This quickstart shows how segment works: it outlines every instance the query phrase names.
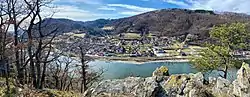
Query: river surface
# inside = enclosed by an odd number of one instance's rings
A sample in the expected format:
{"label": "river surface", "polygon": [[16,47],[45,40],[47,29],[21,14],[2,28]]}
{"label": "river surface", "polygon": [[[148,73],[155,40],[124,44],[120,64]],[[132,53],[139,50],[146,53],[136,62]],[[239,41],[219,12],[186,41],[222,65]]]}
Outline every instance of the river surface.
{"label": "river surface", "polygon": [[[168,67],[170,75],[171,74],[184,74],[195,73],[199,72],[197,70],[193,68],[191,64],[187,62],[150,62],[142,64],[131,63],[127,62],[109,61],[103,61],[97,60],[89,63],[90,68],[93,70],[97,71],[101,69],[102,69],[105,71],[103,75],[103,78],[106,79],[118,79],[127,77],[132,76],[144,77],[148,77],[152,76],[152,73],[157,67],[164,66]],[[233,80],[237,77],[236,76],[237,69],[230,69],[228,75],[228,79],[232,81]],[[214,71],[205,74],[205,78],[207,78],[211,76],[213,77],[217,77],[220,75],[218,74],[223,74],[222,72]]]}

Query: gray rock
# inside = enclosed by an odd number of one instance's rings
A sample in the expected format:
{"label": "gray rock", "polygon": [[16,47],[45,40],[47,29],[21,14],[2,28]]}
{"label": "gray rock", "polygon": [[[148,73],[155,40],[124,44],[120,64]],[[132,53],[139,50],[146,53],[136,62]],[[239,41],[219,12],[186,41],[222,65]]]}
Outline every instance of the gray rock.
{"label": "gray rock", "polygon": [[231,86],[230,87],[231,83],[229,80],[219,77],[218,79],[217,77],[216,83],[212,90],[212,93],[217,96],[222,97],[231,97],[232,95],[230,94],[232,94],[230,90]]}
{"label": "gray rock", "polygon": [[237,77],[236,80],[231,83],[227,80],[219,77],[216,81],[216,85],[213,88],[213,93],[215,96],[232,97],[236,97],[234,96],[241,97],[250,97],[250,69],[249,64],[243,63],[241,68],[239,69],[237,73]]}
{"label": "gray rock", "polygon": [[203,84],[204,78],[202,73],[199,73],[195,74],[191,74],[171,75],[167,81],[163,81],[161,84],[161,85],[164,89],[166,91],[166,95],[170,96],[171,97],[176,97],[174,96],[181,97],[208,97],[207,94],[203,94],[207,92],[206,91]]}
{"label": "gray rock", "polygon": [[100,96],[111,97],[115,96],[118,97],[120,96],[125,97],[151,97],[151,96],[155,97],[157,91],[158,85],[159,84],[155,82],[155,78],[151,77],[146,78],[134,77],[130,77],[125,79],[107,80],[102,82],[96,87],[93,90],[91,94],[92,97]]}
{"label": "gray rock", "polygon": [[190,74],[190,79],[186,85],[184,91],[183,91],[186,97],[199,97],[200,94],[203,94],[199,91],[203,88],[204,85],[203,84],[204,79],[203,74],[199,72],[200,73],[194,74]]}
{"label": "gray rock", "polygon": [[209,77],[208,80],[209,80],[209,84],[214,85],[216,84],[217,80],[217,79],[213,77]]}
{"label": "gray rock", "polygon": [[230,84],[230,81],[226,79],[219,77],[217,80],[216,86],[215,89],[219,89],[228,88]]}
{"label": "gray rock", "polygon": [[243,63],[241,68],[238,70],[237,74],[237,78],[234,82],[233,80],[233,92],[236,96],[245,97],[250,97],[250,69],[249,64]]}
{"label": "gray rock", "polygon": [[163,80],[165,76],[169,76],[169,71],[167,67],[165,66],[161,66],[160,68],[156,68],[156,69],[152,74],[153,77],[156,77],[156,81],[159,82],[163,81]]}

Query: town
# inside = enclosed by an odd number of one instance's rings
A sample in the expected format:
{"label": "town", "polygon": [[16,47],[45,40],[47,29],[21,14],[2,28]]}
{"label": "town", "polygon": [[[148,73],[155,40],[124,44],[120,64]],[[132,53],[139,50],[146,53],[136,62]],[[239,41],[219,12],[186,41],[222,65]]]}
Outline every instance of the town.
{"label": "town", "polygon": [[[131,60],[139,62],[156,61],[165,60],[169,60],[188,61],[189,58],[193,56],[198,56],[202,49],[206,49],[205,48],[195,43],[191,44],[189,41],[195,37],[197,36],[192,35],[186,35],[184,40],[179,39],[175,37],[157,37],[156,35],[148,34],[143,36],[139,34],[135,33],[124,33],[117,35],[107,36],[103,37],[89,36],[87,37],[85,33],[81,33],[78,31],[75,31],[71,32],[62,34],[55,38],[55,44],[61,44],[63,43],[65,47],[58,47],[61,48],[66,48],[73,44],[77,41],[81,41],[82,44],[88,44],[91,48],[87,51],[87,55],[94,58],[102,59],[115,60],[126,61]],[[234,51],[232,53],[240,58],[247,59],[245,58],[250,58],[250,51]],[[67,53],[76,58],[77,52],[68,51]]]}

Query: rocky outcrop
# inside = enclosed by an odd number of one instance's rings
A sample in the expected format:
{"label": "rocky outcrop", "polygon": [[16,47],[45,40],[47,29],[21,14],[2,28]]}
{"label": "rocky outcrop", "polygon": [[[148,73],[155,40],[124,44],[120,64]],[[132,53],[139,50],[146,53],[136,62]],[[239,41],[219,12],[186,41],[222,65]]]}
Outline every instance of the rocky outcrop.
{"label": "rocky outcrop", "polygon": [[158,87],[158,83],[157,83],[153,80],[156,78],[152,77],[145,78],[135,77],[130,77],[125,79],[107,80],[102,82],[96,87],[94,89],[91,93],[91,97],[108,97],[106,96],[113,97],[136,97],[134,96],[141,97],[151,97],[151,96],[155,97],[157,93],[156,94]]}
{"label": "rocky outcrop", "polygon": [[169,71],[167,67],[165,66],[161,66],[161,67],[156,69],[153,73],[152,76],[169,76]]}
{"label": "rocky outcrop", "polygon": [[156,77],[156,81],[159,82],[163,81],[164,77],[169,76],[169,71],[167,67],[165,66],[161,66],[160,68],[156,68],[156,69],[152,74],[153,77]]}
{"label": "rocky outcrop", "polygon": [[165,92],[166,92],[165,95],[169,97],[211,97],[212,94],[210,92],[208,88],[208,86],[203,84],[204,80],[203,74],[201,73],[198,73],[194,74],[190,74],[172,75],[166,80],[162,82],[161,81],[161,85]]}
{"label": "rocky outcrop", "polygon": [[232,86],[230,81],[226,79],[220,77],[216,79],[216,83],[212,88],[212,94],[217,97],[234,97],[232,93]]}
{"label": "rocky outcrop", "polygon": [[159,75],[156,74],[157,70],[160,70],[160,68],[156,70],[153,74],[155,76],[146,78],[135,77],[131,77],[123,79],[108,80],[100,82],[98,85],[87,92],[86,95],[90,97],[250,97],[250,68],[248,64],[244,63],[243,64],[242,66],[239,70],[237,74],[237,78],[235,81],[231,82],[228,80],[220,77],[216,78],[212,78],[210,77],[208,81],[205,81],[202,73],[190,74],[180,74],[168,76],[162,76],[162,80],[160,82],[158,79]]}
{"label": "rocky outcrop", "polygon": [[250,68],[248,64],[244,63],[243,63],[241,68],[238,70],[237,74],[237,78],[234,82],[233,80],[233,92],[236,96],[245,97],[250,97]]}
{"label": "rocky outcrop", "polygon": [[250,69],[249,64],[243,63],[241,68],[238,70],[237,75],[237,79],[232,82],[232,83],[229,81],[225,79],[219,77],[216,81],[217,81],[216,85],[213,87],[213,91],[212,91],[215,96],[220,97],[250,97]]}

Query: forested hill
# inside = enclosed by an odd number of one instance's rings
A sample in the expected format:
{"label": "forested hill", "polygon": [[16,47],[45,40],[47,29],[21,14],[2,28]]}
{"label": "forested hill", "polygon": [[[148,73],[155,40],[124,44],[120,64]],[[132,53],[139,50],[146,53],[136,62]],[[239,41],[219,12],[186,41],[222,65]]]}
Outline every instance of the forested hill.
{"label": "forested hill", "polygon": [[51,18],[47,18],[42,21],[43,32],[50,32],[56,29],[58,34],[65,33],[73,31],[77,31],[81,33],[87,33],[91,35],[95,35],[100,36],[104,34],[106,35],[104,31],[101,29],[104,25],[111,24],[109,23],[113,20],[100,19],[93,21],[84,22],[80,21],[75,21],[67,19],[57,19]]}
{"label": "forested hill", "polygon": [[189,33],[192,34],[197,34],[203,37],[207,36],[207,31],[208,33],[209,29],[215,25],[234,22],[249,22],[250,18],[250,16],[244,14],[228,13],[222,13],[218,14],[211,11],[199,10],[174,9],[170,9],[170,10],[165,9],[163,10],[153,11],[135,16],[117,20],[112,24],[115,28],[114,32],[119,33],[126,31],[124,32],[130,32],[128,31],[135,32],[147,31],[154,34],[155,34],[159,36],[177,36]]}
{"label": "forested hill", "polygon": [[[202,39],[207,37],[209,29],[215,25],[227,23],[238,22],[249,22],[250,16],[245,14],[232,13],[230,12],[216,13],[212,11],[202,10],[197,10],[177,9],[163,9],[161,10],[153,11],[134,16],[125,18],[109,20],[101,19],[93,21],[85,22],[74,21],[65,19],[45,19],[43,22],[46,24],[51,25],[48,29],[58,27],[60,32],[61,33],[68,32],[74,30],[79,30],[85,33],[85,32],[91,35],[98,35],[117,34],[127,32],[142,33],[151,33],[157,36],[178,36],[182,35],[191,34],[198,35]],[[109,30],[102,28],[109,28]]]}

